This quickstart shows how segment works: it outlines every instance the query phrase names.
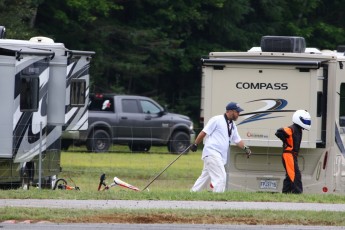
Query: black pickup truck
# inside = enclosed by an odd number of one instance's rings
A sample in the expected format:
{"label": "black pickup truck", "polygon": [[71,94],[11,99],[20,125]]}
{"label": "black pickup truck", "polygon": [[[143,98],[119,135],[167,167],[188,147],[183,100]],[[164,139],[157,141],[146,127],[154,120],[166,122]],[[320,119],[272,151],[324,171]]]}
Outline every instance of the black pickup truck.
{"label": "black pickup truck", "polygon": [[65,147],[71,143],[78,144],[86,144],[87,150],[94,152],[107,152],[112,143],[117,144],[127,144],[131,151],[149,152],[151,146],[159,146],[166,145],[170,153],[180,153],[186,149],[195,138],[195,133],[193,129],[193,123],[190,118],[184,115],[170,113],[156,102],[148,97],[129,95],[103,94],[91,94],[88,115],[88,129],[85,131],[79,131],[77,135],[69,135],[65,133],[62,140]]}

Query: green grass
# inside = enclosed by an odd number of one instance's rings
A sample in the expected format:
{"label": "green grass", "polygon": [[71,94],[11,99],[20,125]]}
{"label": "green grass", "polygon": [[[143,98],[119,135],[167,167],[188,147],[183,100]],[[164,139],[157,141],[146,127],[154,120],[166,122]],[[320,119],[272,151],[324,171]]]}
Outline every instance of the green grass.
{"label": "green grass", "polygon": [[195,181],[200,174],[203,164],[200,158],[201,152],[191,153],[182,156],[155,181],[149,187],[150,191],[137,192],[124,188],[118,186],[102,192],[97,191],[100,175],[105,172],[107,176],[107,184],[110,184],[115,176],[126,182],[139,188],[143,188],[160,172],[171,162],[176,159],[177,155],[165,153],[167,147],[154,147],[150,153],[129,153],[127,146],[118,146],[116,152],[108,153],[89,153],[83,152],[83,148],[73,148],[74,152],[63,152],[61,160],[62,172],[59,176],[66,179],[69,185],[81,187],[79,191],[54,190],[56,191],[32,188],[28,191],[18,190],[4,190],[0,192],[0,198],[4,199],[11,198],[60,199],[112,199],[161,200],[196,200],[219,201],[236,201],[297,202],[340,203],[345,203],[345,197],[341,195],[327,194],[303,194],[299,195],[289,194],[258,192],[259,193],[230,191],[224,193],[216,194],[208,192],[190,193],[189,191]]}
{"label": "green grass", "polygon": [[[65,178],[70,185],[77,185],[81,191],[71,190],[51,190],[31,188],[30,190],[4,190],[0,192],[0,199],[56,199],[93,200],[192,200],[219,201],[246,201],[279,202],[345,203],[345,196],[330,194],[303,194],[299,195],[262,192],[247,192],[229,191],[222,193],[201,192],[192,194],[189,190],[199,175],[203,164],[200,158],[200,151],[182,156],[150,186],[150,191],[137,192],[116,186],[107,191],[97,192],[100,174],[107,173],[107,183],[110,184],[115,176],[137,187],[142,188],[149,182],[171,162],[178,156],[166,153],[166,148],[162,147],[153,148],[150,153],[130,153],[124,146],[112,150],[115,152],[98,154],[83,152],[83,148],[74,148],[72,152],[62,152],[61,165],[63,170],[59,177]],[[345,226],[344,212],[281,211],[259,210],[170,210],[127,210],[123,209],[91,210],[58,209],[40,208],[26,208],[0,207],[0,221],[13,219],[18,221],[29,219],[35,221],[45,220],[59,223],[64,222],[93,222],[116,223],[126,222],[133,223],[168,223],[172,222],[179,223],[225,224],[280,224]]]}
{"label": "green grass", "polygon": [[[129,153],[131,152],[121,153],[117,152],[113,153],[94,153],[72,152],[62,154],[61,164],[63,168],[63,172],[59,176],[67,179],[71,178],[83,191],[94,191],[98,184],[100,175],[105,172],[107,178],[106,182],[111,183],[115,176],[126,182],[142,189],[148,183],[171,162],[176,159],[177,155],[159,152],[151,153]],[[182,156],[157,179],[150,187],[151,190],[188,190],[193,184],[198,175],[200,174],[202,166],[202,162],[199,154],[194,153]]]}

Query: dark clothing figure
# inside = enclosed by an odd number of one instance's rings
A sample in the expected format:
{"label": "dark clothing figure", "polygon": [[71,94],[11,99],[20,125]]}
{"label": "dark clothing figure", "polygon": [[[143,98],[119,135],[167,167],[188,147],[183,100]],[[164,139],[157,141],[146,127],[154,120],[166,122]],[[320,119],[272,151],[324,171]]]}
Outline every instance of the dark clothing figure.
{"label": "dark clothing figure", "polygon": [[291,125],[291,126],[278,129],[275,134],[283,143],[283,147],[282,162],[286,172],[286,176],[283,183],[283,187],[282,192],[285,193],[294,193],[298,194],[303,192],[303,188],[301,174],[298,164],[298,159],[297,159],[300,148],[302,137],[302,128],[296,124]]}

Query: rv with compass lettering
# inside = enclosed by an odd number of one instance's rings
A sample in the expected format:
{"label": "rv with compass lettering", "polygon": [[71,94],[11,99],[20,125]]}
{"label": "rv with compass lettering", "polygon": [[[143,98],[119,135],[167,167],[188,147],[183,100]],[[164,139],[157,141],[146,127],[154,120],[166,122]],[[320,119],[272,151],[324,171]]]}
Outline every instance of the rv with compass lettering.
{"label": "rv with compass lettering", "polygon": [[[74,111],[87,106],[88,81],[88,71],[90,59],[94,52],[69,50],[61,43],[55,43],[52,39],[44,37],[35,37],[28,40],[5,39],[5,28],[0,26],[0,94],[3,104],[0,114],[0,186],[18,187],[18,185],[27,188],[39,181],[43,185],[52,186],[61,169],[60,161],[61,149],[61,136],[66,123],[66,113],[75,107]],[[79,64],[77,60],[82,60]],[[65,105],[67,100],[69,104]]]}
{"label": "rv with compass lettering", "polygon": [[281,192],[285,173],[281,158],[282,152],[282,143],[275,135],[277,128],[292,125],[292,116],[295,111],[300,109],[307,110],[311,116],[311,131],[303,131],[303,137],[298,158],[299,165],[302,175],[303,188],[305,193],[345,193],[345,65],[344,46],[338,46],[337,50],[319,50],[315,48],[307,48],[304,38],[300,37],[274,36],[264,36],[261,40],[261,46],[253,48],[245,52],[211,52],[208,57],[202,59],[201,119],[206,124],[211,117],[217,114],[224,113],[226,104],[230,101],[236,101],[244,110],[236,123],[242,139],[250,146],[253,153],[249,160],[235,145],[231,145],[228,162],[226,166],[228,175],[227,182],[227,190]]}

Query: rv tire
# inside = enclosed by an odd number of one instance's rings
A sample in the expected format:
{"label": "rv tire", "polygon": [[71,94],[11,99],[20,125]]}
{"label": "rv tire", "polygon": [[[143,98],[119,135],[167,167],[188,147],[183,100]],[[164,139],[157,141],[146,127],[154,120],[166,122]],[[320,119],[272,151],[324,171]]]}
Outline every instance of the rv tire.
{"label": "rv tire", "polygon": [[68,140],[64,139],[66,140],[61,140],[61,150],[66,151],[68,150],[73,141],[72,140]]}
{"label": "rv tire", "polygon": [[21,186],[23,190],[29,190],[29,188],[33,181],[34,173],[34,163],[32,162],[26,162],[21,169],[20,174],[21,182]]}

